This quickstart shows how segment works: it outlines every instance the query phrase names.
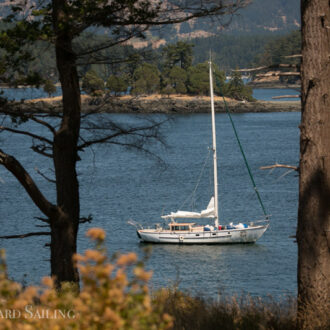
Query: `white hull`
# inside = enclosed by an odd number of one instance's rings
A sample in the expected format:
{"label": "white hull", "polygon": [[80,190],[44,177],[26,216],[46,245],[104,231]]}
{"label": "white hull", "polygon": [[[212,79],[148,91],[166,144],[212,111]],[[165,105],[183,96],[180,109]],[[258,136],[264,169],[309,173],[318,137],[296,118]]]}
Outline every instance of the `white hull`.
{"label": "white hull", "polygon": [[141,229],[136,232],[142,242],[157,243],[184,244],[219,244],[242,243],[254,243],[259,239],[268,228],[268,223],[267,225],[248,227],[250,228],[238,229],[209,231],[191,232],[173,232],[168,230],[150,229]]}

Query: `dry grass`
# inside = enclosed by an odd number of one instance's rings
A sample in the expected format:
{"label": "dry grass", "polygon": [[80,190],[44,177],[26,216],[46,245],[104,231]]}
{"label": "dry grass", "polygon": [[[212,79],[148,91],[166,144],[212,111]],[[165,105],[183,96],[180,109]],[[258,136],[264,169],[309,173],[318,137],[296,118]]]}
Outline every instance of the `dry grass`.
{"label": "dry grass", "polygon": [[[44,98],[40,98],[27,100],[24,102],[31,103],[43,102],[47,102],[50,103],[55,102],[62,101],[62,96],[54,96],[56,97]],[[83,101],[87,99],[92,98],[90,96],[86,95],[81,95],[81,100]]]}
{"label": "dry grass", "polygon": [[246,330],[265,329],[292,330],[297,329],[296,324],[296,306],[294,300],[289,300],[281,302],[269,301],[265,302],[257,298],[245,297],[223,298],[218,301],[211,300],[207,301],[202,298],[194,297],[176,290],[165,289],[161,291],[161,295],[166,297],[165,304],[165,312],[172,316],[174,321],[173,329],[178,330],[186,329],[193,330],[213,329],[230,330]]}
{"label": "dry grass", "polygon": [[[209,101],[211,97],[207,96],[196,96],[177,94],[173,94],[169,96],[158,94],[152,94],[148,95],[144,95],[136,96],[128,95],[113,97],[120,100],[131,100],[135,99],[145,101],[152,100],[156,100],[169,99],[173,100],[196,101]],[[61,101],[63,96],[56,96],[56,97],[32,99],[24,101],[30,103],[45,102],[49,103]],[[93,98],[88,95],[81,95],[81,100],[83,101]],[[223,98],[219,96],[215,96],[214,99],[217,102],[223,102]],[[226,97],[224,99],[228,102],[238,102],[234,100]]]}
{"label": "dry grass", "polygon": [[[168,96],[167,95],[155,94],[149,94],[151,95],[146,95],[134,96],[128,95],[117,97],[120,99],[129,99],[150,100],[157,100],[166,99],[175,100],[194,101],[198,101],[200,100],[205,101],[209,101],[211,97],[207,96],[196,96],[181,94],[172,94]],[[214,99],[216,101],[223,101],[223,100],[222,96],[215,96]],[[226,97],[225,100],[229,102],[234,100]]]}

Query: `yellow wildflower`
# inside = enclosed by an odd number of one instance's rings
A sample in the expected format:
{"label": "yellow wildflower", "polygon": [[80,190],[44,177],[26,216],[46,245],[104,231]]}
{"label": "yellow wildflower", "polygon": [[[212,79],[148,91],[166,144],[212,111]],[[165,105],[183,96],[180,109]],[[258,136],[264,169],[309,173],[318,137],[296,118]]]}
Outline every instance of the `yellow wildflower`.
{"label": "yellow wildflower", "polygon": [[120,266],[125,266],[136,262],[137,261],[137,257],[135,253],[131,252],[132,253],[125,254],[120,256],[117,261],[117,265]]}
{"label": "yellow wildflower", "polygon": [[106,258],[103,254],[96,250],[86,250],[85,253],[86,258],[87,258],[93,261],[98,262],[103,262]]}
{"label": "yellow wildflower", "polygon": [[100,228],[92,228],[88,230],[86,236],[89,237],[94,240],[104,241],[106,234],[104,230]]}
{"label": "yellow wildflower", "polygon": [[54,281],[51,277],[47,276],[45,277],[43,277],[42,280],[42,284],[50,288],[53,288],[54,286]]}

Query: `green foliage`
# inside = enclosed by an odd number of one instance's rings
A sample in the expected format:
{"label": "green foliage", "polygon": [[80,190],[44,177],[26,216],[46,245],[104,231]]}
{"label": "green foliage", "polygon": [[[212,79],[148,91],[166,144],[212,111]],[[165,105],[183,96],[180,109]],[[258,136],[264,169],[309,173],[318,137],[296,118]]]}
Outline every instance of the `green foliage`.
{"label": "green foliage", "polygon": [[253,101],[254,99],[252,96],[252,88],[250,87],[245,85],[241,77],[241,73],[238,71],[233,71],[230,79],[229,82],[224,85],[224,95],[234,99],[239,100]]}
{"label": "green foliage", "polygon": [[97,90],[98,91],[103,91],[104,89],[104,81],[99,77],[95,71],[91,70],[87,72],[82,81],[82,88],[85,92],[89,94],[94,95],[98,94]]}
{"label": "green foliage", "polygon": [[207,66],[206,64],[197,64],[197,65],[188,69],[188,91],[192,94],[207,95],[209,92],[209,78]]}
{"label": "green foliage", "polygon": [[193,54],[193,44],[183,41],[179,41],[175,44],[170,44],[164,47],[162,51],[164,58],[164,66],[166,70],[171,70],[175,65],[179,64],[179,66],[183,69],[187,70],[192,64]]}
{"label": "green foliage", "polygon": [[292,55],[301,53],[301,31],[294,31],[289,34],[284,36],[278,37],[276,39],[272,40],[266,44],[262,53],[257,56],[255,60],[258,65],[266,66],[283,63],[295,63],[296,59],[284,59],[284,56]]}
{"label": "green foliage", "polygon": [[128,83],[123,78],[119,76],[111,75],[108,79],[106,85],[106,87],[110,92],[114,92],[115,95],[119,95],[120,93],[124,93],[127,91],[128,87]]}
{"label": "green foliage", "polygon": [[176,90],[169,84],[167,84],[163,89],[162,87],[161,94],[163,94],[169,96],[169,95],[174,94],[175,94]]}
{"label": "green foliage", "polygon": [[257,55],[263,52],[264,46],[271,40],[275,39],[278,36],[274,34],[262,35],[243,35],[222,34],[206,38],[193,39],[194,47],[194,59],[193,63],[195,64],[203,62],[209,59],[209,54],[208,50],[212,48],[212,61],[216,64],[223,70],[227,72],[237,67],[244,68],[254,66],[254,60]]}
{"label": "green foliage", "polygon": [[171,85],[176,93],[181,94],[185,94],[187,91],[186,85],[187,79],[187,73],[184,69],[177,66],[174,66],[169,73],[169,78]]}
{"label": "green foliage", "polygon": [[145,63],[137,68],[134,72],[133,77],[133,85],[132,94],[150,94],[159,92],[160,86],[160,73],[156,66],[152,64]]}
{"label": "green foliage", "polygon": [[[295,31],[285,36],[279,37],[271,41],[265,45],[264,51],[256,56],[255,61],[257,66],[269,66],[281,64],[290,64],[295,65],[297,69],[292,69],[292,71],[296,71],[300,69],[300,58],[286,58],[286,56],[301,54],[301,31]],[[291,76],[285,77],[281,76],[279,80],[283,83],[296,83],[300,78],[297,76]],[[288,71],[284,68],[279,71]]]}
{"label": "green foliage", "polygon": [[12,8],[13,13],[3,20],[6,24],[0,27],[0,36],[1,62],[6,66],[6,72],[0,76],[0,80],[6,83],[14,86],[21,85],[31,85],[39,87],[43,80],[41,73],[35,70],[31,67],[31,63],[36,59],[31,44],[36,45],[34,44],[40,43],[40,40],[46,40],[51,38],[50,24],[39,20],[28,20],[20,19],[16,20],[18,14],[24,5],[21,4],[16,7]]}
{"label": "green foliage", "polygon": [[[209,95],[209,70],[208,63],[201,63],[191,67],[188,70],[188,81],[187,85],[189,93],[197,95]],[[220,93],[220,89],[219,86],[224,84],[225,79],[225,75],[223,71],[220,71],[216,64],[212,64],[214,78],[217,83],[214,87],[216,93]]]}
{"label": "green foliage", "polygon": [[47,79],[44,84],[43,86],[43,90],[49,95],[49,97],[57,91],[57,89],[53,82],[51,80]]}

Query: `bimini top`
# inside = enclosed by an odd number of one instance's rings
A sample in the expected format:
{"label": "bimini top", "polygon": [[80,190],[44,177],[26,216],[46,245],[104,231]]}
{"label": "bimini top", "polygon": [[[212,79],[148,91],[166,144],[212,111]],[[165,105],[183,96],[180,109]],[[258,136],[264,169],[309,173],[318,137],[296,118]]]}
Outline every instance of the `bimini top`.
{"label": "bimini top", "polygon": [[167,219],[172,218],[172,219],[177,218],[214,218],[215,216],[214,201],[214,197],[212,197],[207,207],[207,209],[200,211],[202,212],[197,212],[183,211],[179,210],[176,212],[171,212],[171,213],[167,215],[161,216],[163,219]]}

